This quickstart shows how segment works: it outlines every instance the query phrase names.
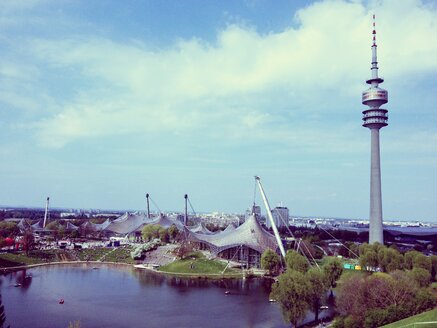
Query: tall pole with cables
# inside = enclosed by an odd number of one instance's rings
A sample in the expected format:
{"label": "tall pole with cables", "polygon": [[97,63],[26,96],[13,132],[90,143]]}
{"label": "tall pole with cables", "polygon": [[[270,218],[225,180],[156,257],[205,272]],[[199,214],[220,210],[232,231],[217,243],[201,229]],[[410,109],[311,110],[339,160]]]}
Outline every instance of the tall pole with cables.
{"label": "tall pole with cables", "polygon": [[188,201],[188,195],[186,194],[184,195],[185,203],[184,220],[184,226],[187,226],[188,218],[188,207],[187,209],[188,203],[187,205]]}
{"label": "tall pole with cables", "polygon": [[149,195],[147,192],[146,196],[147,208],[147,218],[150,219],[150,214],[149,199]]}
{"label": "tall pole with cables", "polygon": [[269,219],[273,229],[274,234],[280,250],[281,254],[285,260],[285,257],[286,253],[281,240],[279,233],[275,224],[267,198],[264,192],[264,190],[260,181],[260,178],[257,176],[255,176],[255,179],[258,185],[264,204],[265,205],[268,218]]}
{"label": "tall pole with cables", "polygon": [[47,223],[48,217],[49,211],[48,213],[49,205],[49,197],[47,197],[46,202],[45,212],[44,217],[43,224],[43,228],[45,228]]}

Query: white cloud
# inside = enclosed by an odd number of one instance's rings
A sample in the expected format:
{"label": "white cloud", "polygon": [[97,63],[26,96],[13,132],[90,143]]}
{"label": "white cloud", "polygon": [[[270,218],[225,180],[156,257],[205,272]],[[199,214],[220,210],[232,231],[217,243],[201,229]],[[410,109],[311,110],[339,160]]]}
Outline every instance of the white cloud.
{"label": "white cloud", "polygon": [[[381,70],[386,77],[397,78],[414,69],[417,73],[437,70],[437,44],[431,41],[437,34],[437,9],[425,6],[419,1],[400,1],[386,0],[365,5],[361,2],[329,1],[317,2],[299,11],[295,18],[300,25],[278,33],[260,34],[251,28],[232,25],[219,32],[215,43],[197,39],[183,40],[166,49],[151,49],[137,41],[121,43],[106,39],[85,36],[56,40],[34,40],[29,46],[40,62],[62,75],[66,69],[73,70],[77,91],[75,95],[61,101],[56,113],[42,119],[36,124],[38,137],[42,144],[52,147],[61,147],[78,139],[121,134],[170,133],[174,134],[201,131],[205,137],[217,138],[221,134],[231,139],[246,136],[269,140],[275,138],[290,145],[315,147],[318,141],[313,136],[316,132],[307,130],[313,122],[302,122],[308,117],[332,116],[334,120],[343,104],[336,104],[340,96],[359,98],[359,92],[365,88],[363,80],[368,78],[370,65],[371,13],[378,12],[378,36]],[[342,140],[340,133],[348,132],[348,127],[338,126],[336,130],[315,125],[325,142]],[[283,108],[287,108],[289,118],[284,117]]]}
{"label": "white cloud", "polygon": [[26,10],[34,8],[35,6],[49,2],[51,0],[2,0],[0,3],[0,14],[8,14],[12,13],[16,11]]}

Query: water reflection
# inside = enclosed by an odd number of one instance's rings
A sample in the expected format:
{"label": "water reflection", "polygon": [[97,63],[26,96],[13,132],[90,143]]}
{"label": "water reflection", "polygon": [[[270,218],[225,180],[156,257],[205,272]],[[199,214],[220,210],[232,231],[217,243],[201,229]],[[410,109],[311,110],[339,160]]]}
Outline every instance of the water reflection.
{"label": "water reflection", "polygon": [[[158,327],[249,327],[257,328],[272,327],[285,327],[277,304],[269,304],[268,299],[272,281],[264,279],[222,279],[218,280],[202,279],[190,279],[163,275],[145,270],[132,269],[133,267],[101,264],[94,269],[94,264],[75,264],[34,268],[0,276],[3,285],[0,289],[3,297],[3,306],[8,310],[3,323],[11,324],[15,327],[68,327],[68,323],[80,319],[83,327],[133,327],[137,326]],[[59,305],[60,298],[65,299],[65,304]],[[14,288],[15,283],[23,284],[20,288]]]}
{"label": "water reflection", "polygon": [[0,292],[0,328],[4,328],[6,326],[4,326],[6,321],[6,317],[5,308],[2,302],[2,296]]}
{"label": "water reflection", "polygon": [[27,274],[27,270],[25,269],[21,270],[16,272],[14,272],[16,284],[20,285],[21,290],[24,292],[29,288],[32,282],[32,276],[31,274]]}
{"label": "water reflection", "polygon": [[153,286],[159,287],[160,286],[165,283],[165,277],[161,275],[151,272],[148,274],[144,274],[143,270],[132,269],[131,271],[133,276],[138,279],[140,285],[144,287]]}
{"label": "water reflection", "polygon": [[131,271],[133,276],[138,279],[139,283],[144,287],[153,286],[161,286],[165,284],[170,287],[175,288],[178,292],[183,293],[193,290],[210,288],[213,287],[221,289],[224,291],[232,291],[237,292],[242,295],[254,292],[266,295],[270,293],[273,281],[270,279],[257,278],[251,279],[235,279],[229,278],[219,279],[197,278],[189,278],[174,276],[167,276],[149,271],[145,270],[134,270]]}

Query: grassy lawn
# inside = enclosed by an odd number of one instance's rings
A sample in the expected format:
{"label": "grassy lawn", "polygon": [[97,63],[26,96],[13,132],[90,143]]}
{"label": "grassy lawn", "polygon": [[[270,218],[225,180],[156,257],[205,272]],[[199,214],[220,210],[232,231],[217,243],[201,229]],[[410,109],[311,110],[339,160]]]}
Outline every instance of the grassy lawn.
{"label": "grassy lawn", "polygon": [[111,248],[102,248],[84,249],[76,250],[76,253],[79,260],[84,261],[97,261],[101,259],[106,262],[112,262],[123,263],[134,264],[135,261],[130,257],[131,247],[119,247],[114,250]]}
{"label": "grassy lawn", "polygon": [[35,264],[51,262],[57,260],[57,251],[55,250],[39,251],[35,250],[30,252],[29,256],[26,256],[25,253],[0,253],[0,267],[11,267],[15,266]]}
{"label": "grassy lawn", "polygon": [[[167,265],[159,267],[159,270],[162,271],[174,273],[191,274],[195,275],[204,274],[222,274],[223,270],[225,269],[226,265],[225,263],[219,261],[206,259],[201,252],[196,252],[191,254],[184,259],[177,260]],[[228,268],[224,274],[238,274],[241,272],[239,270],[233,269]]]}
{"label": "grassy lawn", "polygon": [[96,261],[100,259],[103,256],[109,253],[112,250],[109,248],[85,248],[87,249],[82,249],[76,250],[76,253],[79,260],[84,261]]}
{"label": "grassy lawn", "polygon": [[437,322],[437,309],[433,309],[435,310],[428,311],[411,317],[389,324],[382,327],[387,328],[394,328],[409,327],[426,328],[437,327],[437,323],[423,324],[419,324],[415,325],[415,323],[426,322]]}
{"label": "grassy lawn", "polygon": [[135,262],[132,258],[130,254],[130,253],[132,249],[131,247],[127,248],[123,247],[120,247],[109,253],[103,260],[109,262],[123,263],[134,264]]}
{"label": "grassy lawn", "polygon": [[0,253],[0,267],[2,268],[51,262],[64,261],[73,261],[77,260],[86,261],[96,261],[101,259],[105,254],[106,256],[102,259],[103,261],[112,262],[134,264],[134,261],[130,255],[131,248],[119,247],[112,252],[111,248],[80,249],[76,250],[34,250],[30,252],[29,256],[26,256],[25,253]]}

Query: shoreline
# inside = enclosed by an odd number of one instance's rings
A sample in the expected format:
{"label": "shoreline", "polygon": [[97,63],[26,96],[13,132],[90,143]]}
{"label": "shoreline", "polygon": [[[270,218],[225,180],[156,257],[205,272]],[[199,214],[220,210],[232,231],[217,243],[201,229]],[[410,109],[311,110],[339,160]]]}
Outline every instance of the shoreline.
{"label": "shoreline", "polygon": [[72,264],[112,264],[128,266],[135,266],[132,264],[120,262],[116,262],[96,261],[64,261],[58,262],[60,261],[56,262],[49,262],[33,264],[24,265],[11,267],[4,267],[0,268],[0,271],[3,273],[14,272],[20,270],[28,269],[43,266],[55,265]]}
{"label": "shoreline", "polygon": [[264,277],[263,275],[259,275],[251,274],[246,275],[237,273],[238,274],[205,274],[183,273],[172,272],[156,270],[156,269],[140,264],[132,264],[120,262],[94,261],[63,261],[61,262],[53,262],[41,263],[25,265],[10,267],[6,267],[0,268],[0,272],[4,274],[33,268],[38,267],[54,265],[60,265],[83,264],[106,264],[128,266],[132,267],[134,269],[145,270],[159,274],[164,275],[180,277],[187,278],[199,279],[203,278],[208,279],[246,279],[255,277],[257,278]]}

